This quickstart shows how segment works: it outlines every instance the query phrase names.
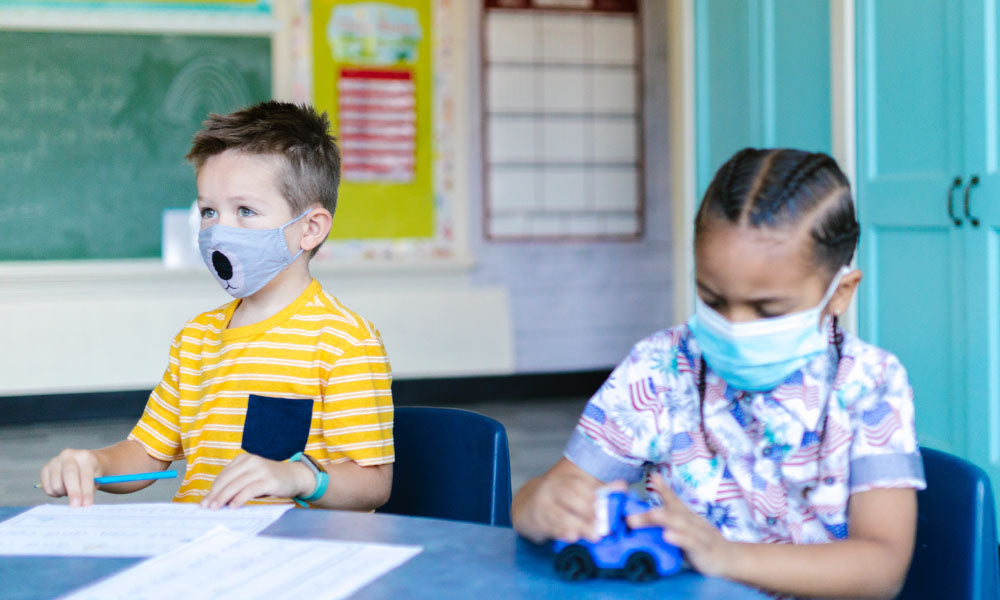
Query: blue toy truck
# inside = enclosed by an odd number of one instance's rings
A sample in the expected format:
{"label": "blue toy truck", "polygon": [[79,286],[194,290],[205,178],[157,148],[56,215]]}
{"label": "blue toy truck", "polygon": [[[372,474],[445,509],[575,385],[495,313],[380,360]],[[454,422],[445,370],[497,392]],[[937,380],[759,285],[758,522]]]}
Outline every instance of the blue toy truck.
{"label": "blue toy truck", "polygon": [[663,541],[663,527],[647,527],[636,529],[629,527],[626,521],[627,516],[647,512],[652,506],[639,498],[636,494],[617,491],[604,491],[599,494],[597,505],[599,530],[603,536],[597,543],[582,539],[571,544],[560,541],[554,541],[553,549],[556,553],[554,564],[557,573],[564,579],[571,581],[582,581],[598,575],[605,577],[621,577],[634,582],[645,581],[679,572],[682,567],[682,556],[679,548]]}

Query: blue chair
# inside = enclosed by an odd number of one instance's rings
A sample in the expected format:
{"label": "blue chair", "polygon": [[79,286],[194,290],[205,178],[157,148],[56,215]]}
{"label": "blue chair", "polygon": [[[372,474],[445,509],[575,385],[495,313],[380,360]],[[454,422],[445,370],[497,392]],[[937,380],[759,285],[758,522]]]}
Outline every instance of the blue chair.
{"label": "blue chair", "polygon": [[971,600],[1000,598],[1000,563],[998,559],[998,541],[992,489],[988,476],[983,470],[967,461],[941,451],[921,448],[928,489],[918,492],[918,521],[914,555],[900,599],[941,598]]}
{"label": "blue chair", "polygon": [[506,432],[502,424],[491,418],[466,410],[423,407],[396,407],[394,418],[394,435],[395,457],[392,490],[389,500],[377,512],[450,519],[511,527],[510,511],[511,493],[509,451]]}

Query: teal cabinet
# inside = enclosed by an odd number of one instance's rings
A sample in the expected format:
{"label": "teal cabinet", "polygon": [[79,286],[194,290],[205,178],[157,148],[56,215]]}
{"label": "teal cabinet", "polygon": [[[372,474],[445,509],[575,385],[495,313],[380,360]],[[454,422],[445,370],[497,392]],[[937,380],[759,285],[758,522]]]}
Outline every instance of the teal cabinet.
{"label": "teal cabinet", "polygon": [[[1000,492],[1000,80],[1000,0],[855,0],[857,151],[856,196],[863,231],[857,263],[865,274],[859,294],[860,337],[897,354],[910,372],[920,443],[966,457],[986,469]],[[694,0],[695,127],[697,192],[702,195],[716,169],[735,151],[746,146],[789,146],[831,152],[830,2],[815,0]]]}
{"label": "teal cabinet", "polygon": [[997,8],[996,0],[858,0],[856,5],[858,150],[857,195],[862,231],[859,264],[865,275],[860,291],[860,336],[898,355],[908,370],[914,391],[919,442],[965,457],[985,468],[996,486],[1000,481],[1000,256],[1000,181],[997,84],[998,75]]}
{"label": "teal cabinet", "polygon": [[969,458],[987,469],[996,489],[1000,489],[1000,101],[998,97],[998,80],[1000,76],[1000,50],[997,45],[1000,28],[1000,11],[996,0],[966,0],[962,24],[965,37],[965,154],[967,171],[980,181],[962,201],[964,267],[966,375],[968,404],[971,418],[967,429]]}
{"label": "teal cabinet", "polygon": [[733,153],[745,147],[795,147],[815,151],[831,152],[830,59],[830,9],[828,0],[695,0],[695,87],[697,188],[699,195],[705,191],[715,172]]}

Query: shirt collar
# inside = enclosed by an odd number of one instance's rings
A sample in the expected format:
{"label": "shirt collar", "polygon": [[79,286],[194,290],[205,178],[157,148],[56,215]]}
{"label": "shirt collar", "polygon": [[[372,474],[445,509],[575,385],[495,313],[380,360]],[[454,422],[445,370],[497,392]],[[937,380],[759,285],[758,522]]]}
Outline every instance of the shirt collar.
{"label": "shirt collar", "polygon": [[827,352],[816,357],[773,390],[766,392],[742,392],[730,386],[709,370],[706,374],[705,396],[703,400],[704,416],[706,420],[717,414],[731,412],[731,404],[741,398],[751,399],[760,394],[776,401],[775,410],[784,411],[802,424],[806,431],[817,431],[832,389],[835,373],[830,372],[837,366],[837,356],[835,347],[831,344]]}

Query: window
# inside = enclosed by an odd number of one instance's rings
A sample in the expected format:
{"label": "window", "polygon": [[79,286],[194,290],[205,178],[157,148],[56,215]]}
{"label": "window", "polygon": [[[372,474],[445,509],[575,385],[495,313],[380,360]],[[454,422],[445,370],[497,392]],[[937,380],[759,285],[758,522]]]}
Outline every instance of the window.
{"label": "window", "polygon": [[593,0],[487,0],[484,15],[484,94],[485,234],[492,240],[544,239],[636,239],[642,233],[642,161],[641,68],[637,3]]}

